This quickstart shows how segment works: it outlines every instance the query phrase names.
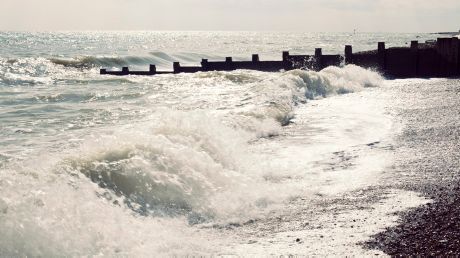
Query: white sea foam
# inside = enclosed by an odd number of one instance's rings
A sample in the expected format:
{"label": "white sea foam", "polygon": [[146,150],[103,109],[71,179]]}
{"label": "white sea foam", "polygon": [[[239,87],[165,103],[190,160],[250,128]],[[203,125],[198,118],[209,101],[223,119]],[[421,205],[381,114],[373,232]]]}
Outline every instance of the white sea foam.
{"label": "white sea foam", "polygon": [[[21,54],[29,48],[22,47],[13,54],[0,57],[0,113],[2,143],[0,168],[0,252],[8,256],[135,256],[201,254],[216,254],[232,241],[247,241],[237,237],[238,228],[259,220],[262,234],[271,234],[281,229],[264,224],[265,220],[276,216],[283,211],[297,211],[309,206],[311,198],[330,197],[377,183],[388,159],[367,145],[385,139],[392,130],[391,120],[370,92],[382,82],[381,75],[355,66],[330,67],[319,72],[302,70],[274,73],[241,70],[237,71],[153,76],[100,77],[97,66],[133,65],[145,68],[151,62],[168,64],[176,60],[196,63],[202,55],[197,53],[209,52],[216,61],[226,56],[204,44],[215,36],[202,40],[203,46],[187,49],[188,53],[177,51],[162,53],[149,46],[145,51],[131,51],[122,37],[114,55],[109,49],[95,47],[91,42],[58,56],[39,57],[45,46],[28,46],[36,52]],[[270,57],[279,57],[279,51],[286,46],[277,35],[258,45],[245,45],[252,48],[235,47],[231,52],[250,52],[254,46]],[[159,49],[173,41],[168,37],[163,43],[152,40]],[[293,207],[291,200],[301,197],[303,207]],[[224,37],[221,46],[230,38]]]}
{"label": "white sea foam", "polygon": [[[276,134],[281,130],[280,124],[295,114],[295,106],[306,101],[306,97],[314,98],[358,91],[369,85],[376,85],[381,78],[372,72],[352,66],[341,68],[328,68],[320,72],[304,71],[295,71],[279,74],[244,72],[197,74],[190,77],[237,85],[245,81],[247,103],[228,112],[192,111],[179,111],[169,108],[157,109],[142,121],[118,128],[96,132],[84,138],[81,146],[54,154],[54,159],[44,162],[36,158],[2,171],[2,219],[0,225],[3,235],[1,249],[10,254],[19,253],[47,255],[56,255],[59,250],[65,249],[68,255],[97,254],[111,255],[116,253],[134,255],[145,255],[142,251],[149,250],[158,254],[166,247],[170,248],[184,240],[175,236],[181,232],[186,235],[190,252],[209,252],[212,248],[195,243],[190,238],[202,238],[184,224],[214,224],[241,223],[264,216],[295,196],[308,196],[311,192],[304,186],[319,182],[302,174],[296,166],[288,168],[274,162],[265,162],[266,155],[255,152],[252,141],[258,137]],[[136,238],[146,242],[148,236],[152,242],[141,248],[129,241]],[[122,232],[130,240],[126,241],[114,237]],[[149,231],[169,232],[153,236]],[[354,81],[352,73],[360,73]],[[71,241],[78,234],[78,241]]]}
{"label": "white sea foam", "polygon": [[0,228],[2,232],[0,247],[4,254],[13,255],[17,253],[43,256],[68,255],[73,256],[86,254],[147,256],[151,253],[185,254],[218,251],[212,247],[195,240],[207,238],[186,225],[200,223],[240,223],[257,218],[299,190],[294,188],[289,191],[278,192],[279,183],[267,181],[264,176],[267,172],[261,159],[256,155],[249,153],[247,147],[248,133],[223,126],[218,120],[200,112],[179,112],[165,109],[149,123],[136,124],[105,135],[95,135],[87,138],[81,147],[47,161],[40,159],[22,163],[23,168],[14,166],[14,170],[2,170],[2,195]]}
{"label": "white sea foam", "polygon": [[330,96],[331,95],[349,93],[359,91],[366,87],[373,87],[378,86],[383,82],[383,78],[378,73],[370,71],[354,65],[348,65],[342,68],[330,66],[319,72],[309,71],[308,72],[297,70],[289,72],[300,77],[304,82],[299,86],[305,88],[305,93],[306,97],[313,99],[313,98]]}

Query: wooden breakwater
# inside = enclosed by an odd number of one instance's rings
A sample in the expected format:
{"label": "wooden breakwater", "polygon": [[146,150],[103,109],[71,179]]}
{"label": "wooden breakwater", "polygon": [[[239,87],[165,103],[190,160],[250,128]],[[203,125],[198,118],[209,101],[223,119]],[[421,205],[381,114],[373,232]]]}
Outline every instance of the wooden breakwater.
{"label": "wooden breakwater", "polygon": [[398,47],[386,48],[384,42],[379,42],[376,50],[353,53],[352,45],[345,46],[345,51],[344,55],[323,55],[321,47],[316,49],[314,55],[292,55],[286,51],[282,53],[282,60],[278,61],[261,61],[258,54],[252,55],[252,60],[248,61],[234,61],[232,57],[228,57],[223,61],[211,61],[207,59],[202,59],[200,66],[183,66],[178,62],[173,62],[173,71],[157,71],[156,66],[151,64],[149,71],[132,71],[127,67],[123,67],[121,71],[109,71],[106,69],[101,69],[99,74],[108,75],[144,75],[149,76],[161,74],[168,74],[189,73],[213,71],[231,71],[241,69],[264,71],[268,72],[285,71],[296,69],[305,69],[317,71],[329,66],[339,66],[343,64],[352,64],[367,68],[374,69],[389,77],[396,78],[427,77],[451,77],[460,76],[460,42],[458,38],[455,37],[451,38],[439,38],[433,42],[420,43],[417,41],[412,41],[410,47]]}

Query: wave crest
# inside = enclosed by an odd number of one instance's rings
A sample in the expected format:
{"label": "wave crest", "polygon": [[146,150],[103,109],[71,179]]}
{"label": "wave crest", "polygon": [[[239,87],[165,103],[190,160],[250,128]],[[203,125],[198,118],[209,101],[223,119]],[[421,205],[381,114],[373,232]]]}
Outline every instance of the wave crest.
{"label": "wave crest", "polygon": [[[128,134],[120,132],[114,135],[108,135],[87,141],[78,157],[67,159],[65,167],[70,174],[83,174],[103,188],[110,191],[103,196],[110,200],[118,200],[118,196],[123,196],[125,204],[140,214],[156,216],[175,216],[184,215],[188,217],[190,223],[200,223],[210,218],[224,219],[242,209],[241,205],[226,205],[221,203],[221,199],[230,198],[236,187],[241,187],[245,182],[257,184],[249,175],[244,173],[249,167],[244,150],[250,135],[242,131],[236,131],[221,124],[218,120],[212,119],[201,113],[185,113],[167,110],[167,114],[162,114],[154,119],[156,126],[144,124],[145,130],[130,129]],[[249,198],[243,205],[253,205],[254,200]],[[240,189],[240,193],[248,190]]]}
{"label": "wave crest", "polygon": [[348,65],[344,67],[338,67],[330,66],[318,72],[297,70],[291,71],[286,74],[298,76],[302,81],[298,82],[298,87],[305,89],[305,96],[309,99],[313,99],[319,97],[325,97],[338,94],[344,94],[359,91],[367,87],[375,87],[381,85],[384,80],[382,76],[379,73],[353,65]]}
{"label": "wave crest", "polygon": [[239,126],[258,133],[262,137],[271,136],[276,135],[279,128],[270,121],[274,121],[280,125],[288,125],[294,116],[294,110],[297,105],[304,103],[308,100],[342,94],[350,93],[360,91],[367,87],[377,87],[383,83],[383,77],[376,72],[352,65],[348,65],[344,67],[329,67],[318,72],[314,71],[296,70],[286,72],[280,75],[274,76],[270,73],[262,73],[258,74],[268,78],[249,83],[250,91],[254,93],[250,97],[250,102],[254,105],[250,108],[242,108],[243,110],[238,113],[244,116],[254,118],[252,119],[241,119],[237,122]]}

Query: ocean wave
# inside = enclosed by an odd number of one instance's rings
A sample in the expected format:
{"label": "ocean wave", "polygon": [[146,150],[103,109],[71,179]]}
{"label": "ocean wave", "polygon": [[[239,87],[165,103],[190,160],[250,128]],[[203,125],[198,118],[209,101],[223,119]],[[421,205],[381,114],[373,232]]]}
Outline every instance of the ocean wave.
{"label": "ocean wave", "polygon": [[30,85],[45,84],[49,84],[53,83],[53,79],[49,77],[38,77],[25,74],[6,73],[1,76],[1,78],[0,85],[4,84],[5,85]]}
{"label": "ocean wave", "polygon": [[[119,205],[107,201],[107,193],[95,184],[89,183],[74,175],[50,173],[48,169],[52,168],[54,162],[36,161],[36,172],[26,169],[2,170],[0,206],[0,249],[5,256],[17,256],[17,255],[54,257],[59,256],[84,256],[90,254],[102,254],[107,256],[132,255],[146,257],[152,254],[169,253],[179,245],[185,249],[179,253],[199,252],[203,246],[194,244],[193,239],[199,236],[193,228],[187,228],[187,224],[178,219],[151,217],[141,217],[132,212],[129,208],[125,208],[121,196]],[[139,249],[137,245],[139,241],[144,242],[143,249]],[[79,239],[74,239],[77,234]]]}
{"label": "ocean wave", "polygon": [[148,69],[149,64],[154,64],[161,67],[172,69],[172,63],[174,62],[199,63],[201,55],[192,53],[178,54],[173,55],[162,52],[152,52],[148,55],[130,56],[84,56],[69,58],[51,58],[49,59],[52,63],[63,66],[83,69],[92,68],[114,68],[119,69],[124,66]]}
{"label": "ocean wave", "polygon": [[305,95],[308,99],[312,99],[320,97],[327,97],[333,95],[350,93],[362,90],[367,87],[375,87],[381,85],[384,79],[379,73],[353,65],[349,65],[342,67],[330,66],[318,72],[312,71],[295,70],[287,73],[289,75],[293,75],[297,76],[302,80],[298,82],[297,86],[305,90]]}
{"label": "ocean wave", "polygon": [[[145,123],[133,125],[109,135],[101,135],[87,140],[76,155],[68,155],[55,169],[59,171],[65,170],[69,175],[84,175],[109,193],[103,196],[112,201],[124,197],[124,203],[138,213],[157,216],[188,216],[190,223],[197,223],[216,218],[231,218],[234,214],[247,213],[247,207],[259,205],[269,199],[270,185],[262,175],[270,169],[254,165],[251,160],[258,160],[245,152],[248,143],[257,138],[276,135],[282,125],[287,125],[295,114],[295,107],[309,99],[347,93],[361,90],[367,87],[378,86],[382,79],[377,73],[354,66],[347,66],[342,68],[330,67],[319,72],[298,70],[282,73],[270,73],[237,71],[233,72],[213,72],[186,76],[213,78],[218,82],[225,80],[238,84],[240,80],[234,77],[242,77],[247,82],[247,94],[242,95],[248,100],[248,104],[233,110],[220,119],[205,111],[176,111],[169,109],[160,109]],[[58,94],[51,97],[43,95],[45,101],[60,101],[64,98],[81,98],[81,96]],[[239,200],[228,207],[219,202],[224,199],[242,198],[242,195],[249,196],[243,201]],[[250,184],[262,191],[250,193],[240,187]],[[242,193],[236,197],[227,195],[236,192]]]}
{"label": "ocean wave", "polygon": [[[87,84],[116,83],[134,83],[134,81],[127,77],[101,77],[98,70],[92,62],[102,62],[94,60],[98,58],[89,57],[85,58],[68,60],[64,59],[56,59],[52,61],[49,59],[40,57],[36,58],[29,57],[29,58],[8,59],[0,58],[0,86],[25,86],[42,85],[65,84]],[[80,68],[87,67],[84,69]]]}
{"label": "ocean wave", "polygon": [[233,83],[242,84],[253,83],[259,81],[260,81],[260,77],[256,75],[250,71],[246,70],[237,70],[232,72],[214,71],[207,72],[201,73],[199,73],[195,76],[201,79],[214,78],[222,78],[223,80],[227,80],[233,82]]}
{"label": "ocean wave", "polygon": [[0,58],[0,85],[12,86],[21,85],[37,85],[59,83],[67,83],[80,82],[84,83],[113,82],[121,81],[132,82],[132,80],[124,78],[100,78],[99,73],[99,68],[118,69],[126,66],[132,69],[143,70],[147,70],[150,64],[155,64],[161,69],[168,70],[172,70],[172,62],[179,61],[187,61],[194,60],[200,62],[196,58],[197,54],[181,54],[176,56],[167,54],[162,52],[154,52],[149,55],[141,56],[82,56],[66,58],[56,57],[46,57],[6,58]]}
{"label": "ocean wave", "polygon": [[[155,126],[145,124],[146,130],[130,129],[128,133],[120,132],[111,136],[105,136],[86,142],[77,157],[67,158],[65,162],[69,174],[80,174],[86,176],[108,192],[101,196],[111,201],[118,200],[122,195],[124,204],[140,214],[154,216],[186,216],[190,224],[202,223],[211,219],[215,221],[226,220],[234,216],[240,219],[253,217],[255,212],[249,212],[249,206],[258,205],[265,196],[249,192],[241,187],[247,184],[257,187],[263,177],[257,178],[244,151],[250,136],[245,132],[226,127],[216,120],[200,112],[186,113],[169,110],[155,118]],[[248,200],[230,205],[220,202],[224,199],[240,199],[244,194]],[[201,123],[206,119],[206,124]]]}
{"label": "ocean wave", "polygon": [[[249,80],[247,84],[252,93],[249,98],[251,103],[250,108],[243,107],[236,113],[243,116],[250,117],[250,119],[240,119],[236,122],[238,126],[257,133],[261,137],[277,135],[280,126],[288,125],[295,115],[295,108],[300,104],[304,103],[309,100],[360,91],[368,87],[376,87],[383,83],[383,77],[376,72],[352,65],[348,65],[344,67],[329,67],[318,72],[314,71],[298,70],[289,71],[274,77],[272,73],[263,73],[258,75],[264,75],[268,78],[251,81],[257,76],[248,78],[245,74],[231,73],[232,77],[227,76],[223,77],[229,80],[234,80],[235,76],[243,80]],[[214,76],[222,76],[218,73],[210,73]]]}
{"label": "ocean wave", "polygon": [[45,58],[26,58],[12,59],[0,58],[0,86],[4,85],[9,86],[20,85],[24,85],[47,84],[52,83],[52,79],[50,78],[49,74],[55,72],[53,65],[48,62]]}
{"label": "ocean wave", "polygon": [[[94,128],[78,144],[62,143],[63,148],[50,153],[48,145],[25,160],[8,162],[0,171],[0,248],[6,255],[18,253],[46,256],[80,256],[90,254],[147,256],[156,253],[169,252],[178,246],[189,252],[197,247],[190,245],[198,239],[196,227],[187,227],[195,224],[225,226],[231,223],[235,225],[266,216],[292,198],[299,196],[308,197],[315,190],[305,189],[314,184],[305,169],[281,163],[269,163],[273,155],[253,151],[251,144],[260,137],[275,135],[280,126],[295,114],[296,105],[314,99],[352,92],[379,85],[381,77],[374,72],[351,66],[340,68],[327,68],[321,72],[305,71],[293,71],[282,73],[266,73],[250,71],[228,72],[231,76],[211,72],[204,78],[211,85],[226,82],[230,85],[237,85],[234,98],[242,105],[223,113],[208,109],[179,111],[172,108],[157,108],[140,121],[133,121],[129,124],[100,129]],[[202,83],[199,79],[203,74],[164,77],[175,90],[180,78],[190,81],[197,80],[193,87]],[[60,95],[42,95],[45,101],[79,96]],[[243,87],[234,76],[246,78],[251,75]],[[303,157],[295,155],[290,162],[296,162]],[[145,243],[139,252],[139,242]]]}
{"label": "ocean wave", "polygon": [[118,68],[125,66],[138,66],[147,65],[154,63],[159,63],[159,60],[153,57],[145,56],[136,56],[114,57],[109,57],[87,56],[82,56],[84,57],[79,57],[67,59],[57,58],[51,58],[49,59],[52,63],[66,67],[78,68],[83,69],[94,68],[98,68],[102,67],[111,68],[115,67]]}

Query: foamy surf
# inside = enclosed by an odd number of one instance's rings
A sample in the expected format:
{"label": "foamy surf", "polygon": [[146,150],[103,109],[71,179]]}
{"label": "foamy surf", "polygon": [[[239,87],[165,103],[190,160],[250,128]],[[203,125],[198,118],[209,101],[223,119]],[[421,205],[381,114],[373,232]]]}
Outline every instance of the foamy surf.
{"label": "foamy surf", "polygon": [[[244,85],[243,101],[235,99],[235,107],[223,112],[218,110],[182,111],[162,108],[143,118],[144,122],[138,122],[116,129],[102,130],[82,139],[77,147],[68,147],[52,154],[56,157],[50,162],[33,161],[13,162],[3,172],[9,176],[1,180],[7,184],[3,189],[2,206],[4,211],[2,231],[10,239],[16,239],[21,234],[34,234],[41,232],[42,238],[53,239],[58,245],[28,239],[22,250],[18,247],[24,243],[9,243],[1,249],[14,253],[15,249],[21,253],[52,255],[66,244],[70,255],[94,253],[90,243],[92,237],[90,232],[77,243],[68,243],[68,235],[83,234],[77,225],[84,225],[86,220],[94,224],[93,229],[109,241],[110,237],[116,230],[100,231],[99,226],[103,222],[92,213],[81,213],[80,209],[103,211],[104,220],[125,220],[125,215],[141,223],[163,224],[162,220],[188,229],[193,236],[193,225],[219,225],[223,227],[232,223],[241,224],[261,219],[285,205],[290,199],[302,196],[312,196],[316,191],[304,189],[307,184],[321,189],[321,182],[299,172],[301,167],[285,167],[282,162],[295,162],[295,155],[290,156],[291,161],[283,161],[275,154],[270,162],[266,162],[267,157],[263,150],[257,150],[265,143],[257,142],[258,138],[282,133],[287,121],[295,117],[297,106],[312,98],[325,97],[362,90],[369,85],[377,86],[381,79],[377,74],[352,66],[342,68],[326,69],[320,72],[302,71],[274,74],[251,72],[214,73],[192,75],[185,78],[232,85],[235,89],[225,86],[234,93]],[[169,241],[149,245],[148,250],[159,253],[162,245],[175,245]],[[118,253],[101,243],[99,252],[108,255]],[[52,234],[65,228],[72,229],[60,235],[65,239],[54,239]],[[191,240],[192,250],[210,250]],[[19,197],[26,188],[35,189],[30,195]],[[353,82],[352,76],[357,70],[363,75]],[[119,247],[121,254],[138,254]],[[58,228],[50,227],[50,223],[58,223]],[[315,159],[305,162],[307,168]],[[161,230],[167,230],[161,225],[154,225]],[[138,78],[146,82],[153,79]],[[170,76],[162,80],[173,80]],[[18,233],[16,227],[23,229]]]}
{"label": "foamy surf", "polygon": [[[178,40],[176,49],[161,52],[151,45],[144,48],[129,49],[125,37],[114,37],[118,40],[110,42],[117,50],[97,48],[91,43],[66,50],[59,56],[40,56],[46,46],[40,45],[20,48],[20,55],[15,45],[8,45],[11,53],[0,57],[0,133],[2,137],[0,155],[0,251],[8,256],[121,256],[242,254],[246,253],[278,255],[290,246],[284,236],[298,234],[302,225],[318,218],[298,215],[313,212],[324,213],[326,217],[334,213],[317,204],[362,191],[379,185],[392,158],[388,151],[396,126],[381,97],[380,87],[385,80],[377,73],[354,66],[330,67],[318,72],[301,70],[273,73],[240,70],[236,71],[154,76],[100,77],[97,66],[139,65],[184,60],[193,63],[203,57],[199,53],[210,52],[213,59],[226,56],[224,50],[204,44],[184,47],[184,41]],[[276,57],[285,41],[274,44],[251,44],[263,56]],[[168,46],[172,38],[166,35],[151,39],[158,46]],[[150,35],[133,33],[132,41],[141,42]],[[404,199],[406,193],[397,192],[390,194],[394,200]],[[247,49],[247,45],[239,43],[235,50]],[[111,39],[96,33],[96,37],[102,41]],[[290,249],[300,254],[306,249]],[[42,39],[54,45],[54,39]],[[288,43],[295,47],[299,39]],[[342,49],[337,43],[331,50]],[[269,37],[273,42],[280,38]],[[53,45],[56,51],[63,49]]]}

